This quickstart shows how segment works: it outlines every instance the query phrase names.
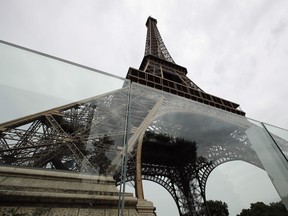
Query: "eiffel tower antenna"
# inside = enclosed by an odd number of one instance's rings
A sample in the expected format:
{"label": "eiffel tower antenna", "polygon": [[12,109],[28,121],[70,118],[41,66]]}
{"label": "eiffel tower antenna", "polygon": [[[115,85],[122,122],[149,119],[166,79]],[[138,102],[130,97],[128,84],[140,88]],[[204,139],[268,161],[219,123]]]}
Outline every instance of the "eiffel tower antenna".
{"label": "eiffel tower antenna", "polygon": [[168,51],[163,41],[159,31],[156,25],[157,25],[157,20],[149,16],[146,23],[147,29],[146,45],[145,50],[145,56],[148,55],[153,55],[163,59],[170,62],[175,63]]}

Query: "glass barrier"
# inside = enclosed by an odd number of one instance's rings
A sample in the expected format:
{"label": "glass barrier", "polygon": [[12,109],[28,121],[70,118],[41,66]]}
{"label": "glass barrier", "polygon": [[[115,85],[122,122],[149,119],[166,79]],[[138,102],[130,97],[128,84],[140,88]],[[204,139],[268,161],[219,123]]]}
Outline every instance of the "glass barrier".
{"label": "glass barrier", "polygon": [[[0,98],[5,102],[1,108],[0,141],[0,185],[2,189],[0,203],[7,203],[0,205],[0,213],[46,215],[72,215],[76,214],[97,215],[138,215],[149,210],[149,215],[154,215],[155,205],[160,215],[171,215],[172,211],[168,202],[155,187],[146,187],[145,181],[151,181],[165,189],[174,202],[173,207],[179,215],[214,215],[216,209],[222,209],[224,215],[235,215],[256,208],[266,211],[285,211],[288,207],[287,130],[282,129],[181,97],[134,83],[82,66],[2,42],[0,46],[0,69],[1,73],[0,88]],[[126,192],[126,182],[132,185],[132,192]],[[154,205],[146,201],[148,196]],[[164,201],[164,207],[161,206],[160,200]],[[71,203],[78,204],[72,208]]]}
{"label": "glass barrier", "polygon": [[[263,202],[267,206],[271,203],[281,202],[287,206],[287,185],[288,181],[286,163],[280,159],[278,154],[275,150],[275,144],[261,123],[190,100],[137,84],[132,83],[130,113],[130,134],[128,142],[128,153],[131,157],[128,163],[127,179],[135,186],[138,197],[145,197],[146,193],[155,193],[155,189],[143,189],[143,183],[139,179],[155,182],[166,189],[173,198],[179,211],[179,215],[188,215],[192,212],[200,214],[219,201],[228,205],[228,209],[231,215],[239,214],[244,209],[248,209],[251,203]],[[161,209],[168,215],[167,204]],[[141,167],[136,163],[141,159]],[[157,200],[158,195],[151,200]],[[158,209],[160,207],[155,203]]]}
{"label": "glass barrier", "polygon": [[268,124],[264,123],[263,127],[264,126],[267,129],[273,140],[277,145],[288,162],[288,130],[281,128]]}
{"label": "glass barrier", "polygon": [[[0,187],[3,189],[0,196],[0,215],[73,215],[77,214],[84,215],[103,215],[104,210],[114,215],[119,213],[119,199],[125,195],[126,206],[133,205],[134,209],[128,211],[135,212],[136,198],[117,189],[113,178],[114,174],[122,178],[122,163],[125,152],[124,144],[126,139],[128,101],[130,89],[129,81],[83,66],[4,42],[0,42],[0,69],[1,73],[0,86],[1,111],[0,120]],[[109,210],[104,209],[108,204],[114,206]],[[71,204],[81,206],[77,208],[70,208]]]}
{"label": "glass barrier", "polygon": [[1,41],[0,42],[0,69],[1,73],[0,86],[0,100],[5,102],[1,104],[1,110],[0,123],[23,116],[28,115],[49,109],[69,103],[85,99],[106,93],[118,89],[122,88],[125,81],[124,79],[93,69],[60,59]]}

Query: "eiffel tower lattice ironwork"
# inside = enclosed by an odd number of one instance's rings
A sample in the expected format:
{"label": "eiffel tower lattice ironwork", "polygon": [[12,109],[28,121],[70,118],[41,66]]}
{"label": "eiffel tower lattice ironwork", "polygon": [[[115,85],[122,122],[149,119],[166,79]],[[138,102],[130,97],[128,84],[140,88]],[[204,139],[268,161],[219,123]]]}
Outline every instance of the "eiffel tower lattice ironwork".
{"label": "eiffel tower lattice ironwork", "polygon": [[[113,175],[117,184],[127,181],[135,182],[136,196],[140,199],[144,199],[142,180],[154,181],[164,187],[171,195],[175,201],[180,215],[208,215],[205,204],[206,200],[205,190],[208,177],[214,168],[228,161],[242,160],[261,168],[263,167],[244,131],[252,125],[245,117],[245,113],[238,109],[238,104],[206,93],[186,76],[187,72],[186,68],[175,64],[164,44],[156,25],[156,19],[149,17],[146,24],[147,32],[145,55],[139,69],[130,68],[126,77],[133,83],[125,84],[119,89],[100,95],[0,124],[0,165],[23,166],[91,173],[99,175]],[[127,171],[124,177],[121,171],[123,157],[127,162]],[[122,148],[125,143],[127,149]]]}
{"label": "eiffel tower lattice ironwork", "polygon": [[216,107],[231,112],[241,115],[246,115],[243,111],[239,110],[239,105],[235,103],[212,95],[204,92],[203,90],[187,77],[187,69],[175,63],[168,51],[162,39],[156,24],[157,24],[157,20],[151,17],[149,17],[146,23],[147,31],[145,54],[144,58],[140,66],[139,70],[134,69],[130,69],[127,75],[127,78],[135,82],[142,84],[174,94]]}
{"label": "eiffel tower lattice ironwork", "polygon": [[[180,127],[184,127],[187,123],[189,117],[184,114],[178,114],[173,117],[173,112],[190,112],[192,108],[181,108],[181,103],[162,102],[162,108],[164,113],[169,113],[167,119],[163,118],[155,120],[151,123],[142,136],[139,141],[136,156],[129,161],[128,172],[127,179],[135,182],[136,192],[138,198],[144,198],[143,188],[141,179],[152,181],[157,183],[164,187],[173,197],[179,210],[179,215],[209,215],[208,211],[205,206],[205,190],[207,179],[212,170],[219,165],[228,161],[237,160],[241,159],[262,168],[262,166],[254,151],[249,144],[246,137],[240,128],[231,131],[230,144],[237,142],[240,146],[239,149],[230,146],[226,143],[199,146],[196,142],[189,143],[186,139],[179,138],[179,134],[175,136]],[[126,77],[134,82],[189,99],[242,116],[246,116],[242,110],[238,109],[239,105],[230,101],[211,95],[205,92],[191,80],[187,76],[187,69],[176,64],[169,53],[160,35],[157,25],[157,20],[151,17],[146,21],[147,33],[145,55],[139,69],[130,68]],[[242,158],[240,151],[244,149],[248,153],[246,157]],[[205,151],[204,157],[197,155],[196,151]],[[143,99],[148,92],[139,90],[139,94],[143,94]],[[156,98],[155,105],[162,99]],[[170,123],[169,118],[175,119]],[[191,131],[194,127],[189,125]]]}

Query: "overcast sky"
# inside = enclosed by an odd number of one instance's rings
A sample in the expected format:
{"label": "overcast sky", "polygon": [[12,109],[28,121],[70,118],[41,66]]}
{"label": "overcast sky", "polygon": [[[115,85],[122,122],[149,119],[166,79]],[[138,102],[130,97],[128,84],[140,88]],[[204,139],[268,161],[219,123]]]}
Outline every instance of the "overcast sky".
{"label": "overcast sky", "polygon": [[139,67],[144,53],[146,34],[145,22],[149,14],[158,20],[158,27],[166,45],[175,62],[187,68],[189,77],[206,92],[237,102],[249,117],[283,127],[288,128],[286,99],[288,95],[287,81],[288,31],[288,0],[242,0],[228,1],[224,0],[198,1],[147,0],[139,1],[127,0],[123,1],[85,0],[48,0],[0,0],[0,38],[7,41],[82,64],[117,75],[124,77],[129,67]]}
{"label": "overcast sky", "polygon": [[125,77],[129,67],[138,68],[144,55],[146,32],[145,22],[150,15],[158,20],[158,27],[167,48],[176,63],[187,68],[189,77],[206,92],[239,103],[248,117],[288,129],[288,113],[287,104],[288,90],[287,86],[288,54],[288,0],[236,0],[232,1],[224,0],[184,0],[180,1],[164,0],[120,0],[116,1],[94,0],[0,0],[0,39],[104,71],[121,77]]}

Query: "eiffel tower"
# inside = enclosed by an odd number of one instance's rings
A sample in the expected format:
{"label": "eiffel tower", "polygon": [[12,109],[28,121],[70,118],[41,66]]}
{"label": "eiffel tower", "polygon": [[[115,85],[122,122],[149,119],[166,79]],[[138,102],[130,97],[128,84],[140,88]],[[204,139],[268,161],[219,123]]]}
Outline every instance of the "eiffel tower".
{"label": "eiffel tower", "polygon": [[[206,207],[205,188],[208,177],[214,168],[226,162],[240,159],[256,166],[262,168],[262,164],[252,148],[244,132],[244,128],[250,125],[246,120],[242,118],[245,114],[236,103],[215,96],[205,92],[191,80],[187,76],[187,69],[175,63],[168,51],[157,27],[157,20],[149,16],[146,23],[147,30],[145,54],[139,69],[129,68],[126,78],[136,83],[150,87],[200,103],[234,114],[226,116],[228,118],[241,120],[241,124],[235,127],[232,122],[226,125],[224,130],[216,127],[215,114],[209,117],[199,116],[195,118],[188,113],[195,109],[193,108],[196,104],[188,105],[178,97],[172,102],[165,96],[156,96],[152,110],[159,106],[158,111],[162,115],[159,119],[155,118],[150,124],[145,126],[146,130],[140,137],[136,153],[128,162],[127,180],[135,182],[137,198],[144,199],[144,194],[142,180],[147,180],[155,182],[164,187],[171,195],[175,201],[180,215],[209,215],[209,211]],[[203,132],[196,127],[205,127],[209,130],[227,133],[226,141],[222,142],[215,137],[214,143],[198,137]],[[148,89],[139,90],[138,96],[143,95],[137,101],[141,101],[147,98]],[[187,132],[193,134],[196,139],[191,141],[191,134],[186,141]],[[137,106],[134,108],[132,103],[132,110],[142,110]],[[237,143],[238,147],[234,148],[232,143]],[[246,154],[244,155],[240,152],[245,149]],[[195,126],[190,122],[196,122]],[[198,125],[199,121],[203,122]],[[132,119],[137,118],[133,116]]]}
{"label": "eiffel tower", "polygon": [[[208,94],[187,77],[187,69],[175,63],[164,44],[157,27],[157,20],[150,16],[146,22],[147,32],[145,54],[139,69],[129,68],[127,75],[127,80],[120,80],[121,86],[92,97],[88,98],[0,124],[0,164],[4,166],[25,167],[58,170],[62,172],[85,173],[101,176],[113,177],[116,185],[121,185],[126,182],[132,182],[135,187],[136,197],[140,200],[145,200],[145,195],[142,180],[147,180],[155,182],[164,187],[172,195],[181,216],[192,215],[209,215],[209,210],[206,204],[206,184],[210,173],[218,166],[229,161],[242,160],[263,169],[264,167],[254,148],[247,134],[247,130],[253,127],[253,123],[247,120],[244,113],[236,103]],[[126,199],[124,192],[121,197],[122,201]],[[125,192],[125,183],[124,188],[119,190]],[[107,80],[111,77],[105,75]]]}

